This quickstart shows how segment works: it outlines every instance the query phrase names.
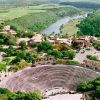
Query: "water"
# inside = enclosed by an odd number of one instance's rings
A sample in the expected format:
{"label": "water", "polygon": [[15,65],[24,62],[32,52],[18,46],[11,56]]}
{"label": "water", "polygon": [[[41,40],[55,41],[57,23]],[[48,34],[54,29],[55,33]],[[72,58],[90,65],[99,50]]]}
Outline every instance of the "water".
{"label": "water", "polygon": [[54,33],[59,34],[60,33],[60,29],[61,25],[66,23],[70,21],[71,20],[76,19],[83,18],[87,16],[87,14],[83,15],[80,15],[72,17],[63,18],[54,23],[47,28],[42,31],[42,33],[46,34],[50,34],[54,32]]}

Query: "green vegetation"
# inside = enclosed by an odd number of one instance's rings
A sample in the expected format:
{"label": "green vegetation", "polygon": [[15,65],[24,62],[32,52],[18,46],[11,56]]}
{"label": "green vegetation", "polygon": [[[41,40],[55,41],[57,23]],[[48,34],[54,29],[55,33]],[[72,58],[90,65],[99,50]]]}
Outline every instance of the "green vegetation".
{"label": "green vegetation", "polygon": [[57,59],[56,62],[57,64],[61,64],[70,65],[75,65],[79,64],[79,62],[74,60],[70,60],[66,59],[68,60],[61,59]]}
{"label": "green vegetation", "polygon": [[0,62],[0,71],[7,69],[6,68],[6,63],[4,62]]}
{"label": "green vegetation", "polygon": [[4,45],[2,44],[7,45],[12,45],[16,44],[16,37],[10,34],[8,34],[0,33],[0,45]]}
{"label": "green vegetation", "polygon": [[[42,51],[48,54],[49,55],[53,56],[57,59],[61,59],[65,57],[68,59],[73,59],[75,57],[75,53],[71,50],[70,51],[70,47],[69,49],[66,45],[62,45],[59,47],[55,47],[57,48],[53,47],[53,46],[50,42],[46,41],[41,42],[40,44],[38,44],[37,48],[38,46],[38,51],[41,52]],[[59,50],[55,49],[58,48],[59,48]]]}
{"label": "green vegetation", "polygon": [[93,42],[93,46],[98,50],[100,50],[100,42]]}
{"label": "green vegetation", "polygon": [[64,58],[66,57],[66,59],[73,59],[75,57],[75,53],[72,51],[64,51],[62,52],[55,49],[51,50],[48,51],[48,55],[51,55],[54,56],[56,59],[61,58],[59,59]]}
{"label": "green vegetation", "polygon": [[68,57],[66,58],[71,59],[75,58],[75,52],[74,52],[70,50],[66,51],[61,52],[63,53],[63,57]]}
{"label": "green vegetation", "polygon": [[70,36],[77,33],[78,30],[79,29],[75,26],[80,23],[81,19],[76,19],[72,20],[67,23],[66,23],[63,25],[62,26],[60,29],[61,33],[62,33],[61,36],[64,37]]}
{"label": "green vegetation", "polygon": [[24,50],[27,48],[26,42],[22,41],[19,43],[19,46],[21,46],[21,49]]}
{"label": "green vegetation", "polygon": [[84,92],[88,92],[91,98],[91,100],[100,100],[100,77],[96,78],[95,80],[91,81],[90,81],[87,83],[80,83],[80,85],[78,85],[77,90],[77,91]]}
{"label": "green vegetation", "polygon": [[51,43],[47,41],[45,41],[41,42],[38,46],[38,51],[42,51],[47,52],[49,50],[53,49],[53,47]]}
{"label": "green vegetation", "polygon": [[73,1],[69,0],[41,0],[43,1],[37,0],[28,0],[30,1],[24,0],[23,1],[17,0],[4,0],[2,3],[2,0],[0,0],[0,4],[3,5],[9,5],[7,4],[12,5],[10,4],[15,5],[30,5],[28,4],[34,5],[44,3],[51,3],[49,2],[54,3],[67,2],[81,2],[82,3],[83,2],[96,3],[100,4],[100,1],[98,0],[71,0]]}
{"label": "green vegetation", "polygon": [[32,62],[37,60],[38,59],[38,55],[32,52],[28,52],[24,50],[25,51],[20,50],[18,51],[16,51],[15,54],[16,58],[15,56],[15,59],[10,63],[15,64],[21,61],[22,60],[24,60],[29,63],[33,63]]}
{"label": "green vegetation", "polygon": [[11,20],[5,22],[5,24],[8,24],[17,28],[16,29],[18,32],[18,30],[23,31],[27,30],[28,31],[40,31],[48,27],[48,26],[56,21],[61,18],[66,16],[70,16],[76,14],[77,14],[81,11],[77,8],[73,7],[60,7],[58,8],[46,9],[46,12],[34,13],[32,13],[28,15],[22,16],[22,17]]}
{"label": "green vegetation", "polygon": [[93,12],[93,13],[88,15],[88,17],[83,20],[78,26],[80,30],[78,33],[80,35],[87,35],[96,36],[100,37],[100,27],[99,29],[100,25],[100,9],[97,10]]}
{"label": "green vegetation", "polygon": [[48,53],[48,55],[52,55],[53,56],[57,59],[60,58],[60,60],[63,56],[63,55],[60,51],[56,50],[49,50]]}
{"label": "green vegetation", "polygon": [[87,57],[90,61],[91,60],[97,61],[98,59],[98,57],[97,56],[87,55]]}
{"label": "green vegetation", "polygon": [[37,5],[39,6],[26,6],[18,7],[14,7],[10,6],[10,7],[5,6],[7,7],[2,7],[1,5],[0,10],[0,19],[6,20],[10,20],[16,18],[23,17],[21,16],[27,15],[31,13],[38,13],[47,11],[46,10],[41,8],[44,8],[40,5],[41,6]]}
{"label": "green vegetation", "polygon": [[31,93],[17,92],[12,92],[5,88],[0,88],[0,100],[42,100],[42,97],[38,91],[30,92]]}

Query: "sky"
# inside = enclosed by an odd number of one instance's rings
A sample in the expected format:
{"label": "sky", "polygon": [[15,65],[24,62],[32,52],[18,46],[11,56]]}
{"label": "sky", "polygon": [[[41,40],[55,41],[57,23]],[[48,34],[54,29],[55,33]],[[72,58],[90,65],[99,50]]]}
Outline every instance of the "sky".
{"label": "sky", "polygon": [[11,2],[24,2],[37,1],[59,1],[63,2],[67,1],[74,2],[80,2],[78,1],[85,2],[91,2],[100,3],[100,0],[0,0],[0,2],[3,1],[1,2],[6,2],[6,3],[10,1]]}

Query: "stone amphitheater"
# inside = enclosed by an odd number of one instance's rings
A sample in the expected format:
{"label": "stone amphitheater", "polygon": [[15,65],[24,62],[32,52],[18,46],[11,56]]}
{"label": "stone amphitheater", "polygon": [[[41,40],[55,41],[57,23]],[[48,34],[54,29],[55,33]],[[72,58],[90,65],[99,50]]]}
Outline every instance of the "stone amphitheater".
{"label": "stone amphitheater", "polygon": [[13,91],[20,91],[18,90],[27,92],[30,91],[37,90],[37,89],[42,91],[43,90],[44,90],[57,87],[61,87],[66,88],[73,91],[75,90],[77,85],[81,82],[86,82],[100,75],[100,74],[96,72],[89,69],[83,68],[78,66],[64,65],[41,65],[43,66],[39,66],[32,68],[33,67],[29,67],[23,70],[17,72],[13,74],[4,80],[0,83],[0,87],[8,88],[9,89]]}

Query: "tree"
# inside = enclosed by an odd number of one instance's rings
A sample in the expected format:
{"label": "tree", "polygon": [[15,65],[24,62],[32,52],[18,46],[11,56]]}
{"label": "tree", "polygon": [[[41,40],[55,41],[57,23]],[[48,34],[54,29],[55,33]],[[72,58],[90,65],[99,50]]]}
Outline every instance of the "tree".
{"label": "tree", "polygon": [[62,58],[63,55],[60,51],[56,50],[50,50],[49,49],[48,54],[53,56],[57,59],[58,58]]}
{"label": "tree", "polygon": [[18,44],[22,47],[20,48],[24,50],[27,48],[26,42],[22,41]]}
{"label": "tree", "polygon": [[48,50],[52,50],[52,48],[53,48],[51,43],[47,41],[45,41],[41,42],[38,46],[38,51],[42,51],[47,52]]}
{"label": "tree", "polygon": [[64,44],[62,44],[60,48],[60,51],[70,50],[72,49],[68,46]]}
{"label": "tree", "polygon": [[63,51],[63,57],[67,57],[69,59],[73,59],[75,57],[75,53],[74,52],[69,50],[70,51]]}
{"label": "tree", "polygon": [[34,48],[37,47],[37,43],[33,42],[30,44],[30,47]]}
{"label": "tree", "polygon": [[99,38],[100,34],[100,28],[97,27],[100,27],[100,10],[97,10],[95,11],[91,14],[88,15],[78,26],[80,30],[78,33],[80,35],[85,35],[98,36]]}
{"label": "tree", "polygon": [[6,54],[7,57],[14,56],[15,55],[15,51],[12,46],[9,46],[9,48],[5,50],[7,55]]}
{"label": "tree", "polygon": [[37,60],[38,58],[38,57],[35,53],[23,51],[18,51],[17,50],[16,55],[15,59],[10,63],[15,64],[21,61],[22,60],[24,60],[29,63],[33,63],[32,62]]}
{"label": "tree", "polygon": [[84,92],[89,92],[89,96],[91,97],[91,100],[100,100],[100,77],[97,77],[97,78],[93,80],[86,83],[80,83],[77,87],[77,91]]}
{"label": "tree", "polygon": [[5,38],[6,36],[4,43],[8,45],[15,45],[16,44],[16,40],[15,36],[14,36],[11,34],[6,34]]}

